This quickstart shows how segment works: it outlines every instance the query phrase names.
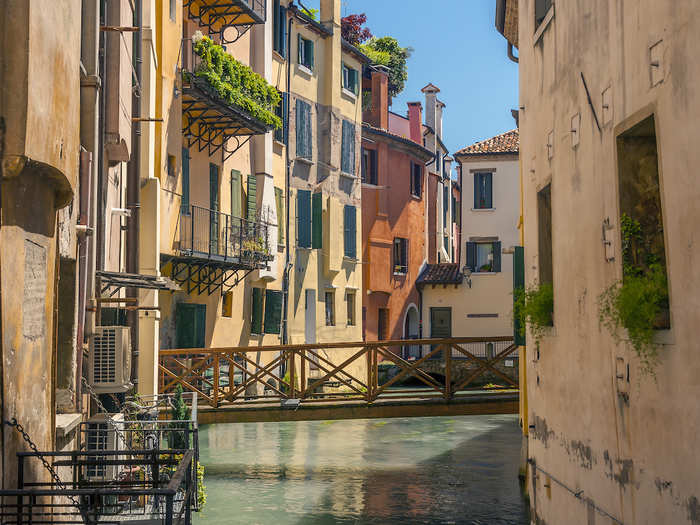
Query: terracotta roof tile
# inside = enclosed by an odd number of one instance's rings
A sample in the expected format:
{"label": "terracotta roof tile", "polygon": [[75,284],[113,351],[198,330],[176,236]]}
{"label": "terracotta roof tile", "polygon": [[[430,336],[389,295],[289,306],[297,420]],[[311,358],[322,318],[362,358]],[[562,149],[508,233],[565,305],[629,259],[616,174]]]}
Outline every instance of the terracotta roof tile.
{"label": "terracotta roof tile", "polygon": [[519,131],[515,129],[466,147],[458,151],[455,155],[460,156],[498,154],[515,154],[519,153]]}
{"label": "terracotta roof tile", "polygon": [[416,281],[416,285],[443,284],[461,284],[463,281],[463,276],[458,264],[454,263],[443,263],[439,264],[428,264]]}

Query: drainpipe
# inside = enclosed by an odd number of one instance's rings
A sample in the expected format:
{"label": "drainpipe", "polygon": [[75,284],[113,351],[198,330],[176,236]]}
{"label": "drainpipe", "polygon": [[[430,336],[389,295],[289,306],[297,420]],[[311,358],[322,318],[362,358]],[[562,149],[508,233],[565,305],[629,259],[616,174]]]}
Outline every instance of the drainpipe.
{"label": "drainpipe", "polygon": [[513,51],[514,47],[512,43],[508,41],[508,47],[507,52],[508,58],[512,61],[516,63],[519,63],[519,59],[518,57],[514,55]]}
{"label": "drainpipe", "polygon": [[[286,81],[287,103],[287,127],[285,135],[285,157],[286,172],[285,195],[285,220],[286,224],[285,253],[285,264],[283,274],[283,332],[282,337],[284,345],[288,344],[288,331],[289,283],[289,276],[291,268],[290,247],[290,190],[291,164],[289,150],[289,125],[291,110],[290,90],[291,82],[291,50],[293,18],[291,16],[288,23],[287,60],[287,76]],[[293,7],[293,2],[289,7]]]}
{"label": "drainpipe", "polygon": [[[133,120],[131,131],[131,156],[127,166],[127,208],[131,210],[131,216],[129,220],[126,239],[127,253],[127,273],[138,273],[139,252],[140,202],[140,142],[141,132],[139,120]],[[137,89],[132,92],[132,116],[136,119],[140,118],[141,104],[142,56],[142,0],[134,0],[134,24],[137,29],[133,36],[132,60],[136,75]],[[131,373],[132,381],[136,384],[138,380],[138,351],[139,319],[137,310],[130,310],[127,314],[128,323],[130,327],[132,354],[131,364],[132,368]],[[128,297],[138,298],[139,292],[138,288],[130,288],[126,290]]]}

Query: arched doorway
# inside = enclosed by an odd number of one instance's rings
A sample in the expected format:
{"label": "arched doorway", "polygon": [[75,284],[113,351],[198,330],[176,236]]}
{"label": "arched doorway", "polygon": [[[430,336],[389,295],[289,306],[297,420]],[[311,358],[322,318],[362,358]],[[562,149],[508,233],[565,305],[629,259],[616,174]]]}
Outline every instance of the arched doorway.
{"label": "arched doorway", "polygon": [[[415,305],[411,304],[408,308],[406,312],[404,326],[404,339],[419,339],[419,318],[418,311]],[[412,360],[420,357],[420,345],[406,345],[403,350],[404,355],[404,359]]]}

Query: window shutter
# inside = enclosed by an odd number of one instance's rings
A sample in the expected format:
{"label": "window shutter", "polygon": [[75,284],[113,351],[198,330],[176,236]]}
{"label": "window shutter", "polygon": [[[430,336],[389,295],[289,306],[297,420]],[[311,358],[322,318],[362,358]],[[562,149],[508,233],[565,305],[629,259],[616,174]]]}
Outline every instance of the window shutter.
{"label": "window shutter", "polygon": [[296,133],[297,143],[297,156],[310,159],[312,156],[311,120],[311,108],[309,104],[298,99],[297,100],[297,114],[296,119],[297,129]]}
{"label": "window shutter", "polygon": [[240,218],[242,217],[242,179],[241,174],[238,170],[232,169],[231,172],[231,214],[233,217]]}
{"label": "window shutter", "polygon": [[485,180],[485,194],[486,208],[493,208],[492,182],[492,178],[493,174],[491,173],[484,174]]}
{"label": "window shutter", "polygon": [[303,123],[303,107],[304,103],[298,99],[296,101],[296,150],[297,156],[303,156],[304,151],[303,140],[304,136]]}
{"label": "window shutter", "polygon": [[314,43],[312,40],[308,40],[307,43],[307,52],[309,68],[313,70],[315,66],[314,47]]}
{"label": "window shutter", "polygon": [[321,249],[323,244],[322,211],[322,193],[313,193],[312,200],[312,248],[317,249]]}
{"label": "window shutter", "polygon": [[189,215],[190,211],[190,170],[189,159],[190,161],[189,150],[186,148],[182,148],[182,187],[181,208],[181,212],[186,215]]}
{"label": "window shutter", "polygon": [[257,212],[257,179],[255,175],[249,175],[247,178],[247,200],[246,217],[248,221],[255,221]]}
{"label": "window shutter", "polygon": [[474,177],[474,190],[473,209],[480,209],[480,184],[481,174],[475,172]]}
{"label": "window shutter", "polygon": [[341,148],[342,152],[341,165],[341,170],[345,173],[354,175],[355,171],[355,126],[348,121],[343,120],[342,129],[342,143]]}
{"label": "window shutter", "polygon": [[370,183],[376,185],[378,184],[378,155],[376,150],[370,150],[370,163],[371,167],[370,176]]}
{"label": "window shutter", "polygon": [[252,288],[252,304],[251,311],[252,315],[251,320],[251,334],[262,334],[263,312],[263,300],[262,289],[258,288]]}
{"label": "window shutter", "polygon": [[352,79],[353,91],[355,95],[359,95],[359,80],[358,82],[359,73],[358,71],[353,69],[352,71],[351,69],[352,75]]}
{"label": "window shutter", "polygon": [[502,242],[493,242],[493,272],[501,272],[501,250]]}
{"label": "window shutter", "polygon": [[219,212],[219,170],[217,164],[210,163],[210,209],[214,212]]}
{"label": "window shutter", "polygon": [[306,158],[311,159],[312,157],[312,136],[311,113],[311,105],[304,103],[304,138],[305,154]]}
{"label": "window shutter", "polygon": [[344,209],[344,253],[346,257],[356,258],[356,209],[354,206],[346,205]]}
{"label": "window shutter", "polygon": [[283,189],[275,187],[275,196],[277,217],[278,233],[278,244],[283,244],[284,242],[285,223],[284,210],[284,202]]}
{"label": "window shutter", "polygon": [[194,348],[195,324],[194,312],[191,304],[182,303],[178,303],[176,307],[176,344],[177,348]]}
{"label": "window shutter", "polygon": [[298,63],[302,65],[303,65],[304,51],[304,41],[301,35],[301,33],[298,33]]}
{"label": "window shutter", "polygon": [[281,32],[280,27],[283,22],[280,17],[280,0],[274,0],[273,5],[273,29],[274,33],[273,38],[273,47],[276,51],[280,51],[281,48],[280,45]]}
{"label": "window shutter", "polygon": [[477,271],[476,270],[477,247],[475,242],[466,242],[466,264],[469,269],[473,272]]}
{"label": "window shutter", "polygon": [[279,9],[280,27],[280,54],[285,58],[287,58],[287,39],[288,41],[287,32],[287,8],[281,5]]}
{"label": "window shutter", "polygon": [[283,293],[280,291],[270,290],[266,290],[265,301],[264,333],[269,334],[280,334],[280,328],[282,316],[282,303]]}
{"label": "window shutter", "polygon": [[282,131],[283,133],[283,141],[288,147],[289,125],[289,93],[283,93],[281,102],[282,106],[283,116],[282,115],[283,127]]}
{"label": "window shutter", "polygon": [[307,190],[298,190],[297,195],[297,241],[299,247],[307,248],[311,248],[311,192]]}
{"label": "window shutter", "polygon": [[204,348],[206,345],[206,305],[202,304],[195,305],[195,348]]}

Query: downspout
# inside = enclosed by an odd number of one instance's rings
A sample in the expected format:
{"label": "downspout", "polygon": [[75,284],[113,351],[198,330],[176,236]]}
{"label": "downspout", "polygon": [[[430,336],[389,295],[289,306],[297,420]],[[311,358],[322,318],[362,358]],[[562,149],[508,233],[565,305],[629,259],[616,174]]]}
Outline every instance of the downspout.
{"label": "downspout", "polygon": [[508,42],[507,54],[509,59],[514,62],[516,63],[520,62],[518,57],[514,55],[513,51],[514,47],[512,43]]}
{"label": "downspout", "polygon": [[[133,36],[132,56],[133,64],[136,75],[136,89],[132,93],[131,155],[127,167],[127,208],[132,212],[129,220],[126,239],[127,255],[127,273],[138,274],[139,265],[140,191],[140,146],[141,132],[139,119],[141,110],[142,52],[142,0],[134,0],[134,24],[137,29]],[[132,355],[131,364],[131,378],[134,383],[138,384],[138,349],[139,319],[137,310],[128,310],[127,315],[128,323],[130,327]],[[128,288],[127,297],[138,298],[139,292],[138,288]]]}
{"label": "downspout", "polygon": [[287,124],[285,132],[285,163],[286,167],[285,196],[285,221],[286,225],[285,252],[285,264],[283,272],[283,345],[288,344],[288,336],[289,279],[289,274],[291,269],[290,246],[290,190],[291,164],[289,150],[289,126],[291,110],[290,96],[291,78],[291,48],[293,19],[291,16],[288,23],[287,48],[287,76],[286,81],[287,103],[287,111],[286,120]]}

